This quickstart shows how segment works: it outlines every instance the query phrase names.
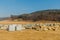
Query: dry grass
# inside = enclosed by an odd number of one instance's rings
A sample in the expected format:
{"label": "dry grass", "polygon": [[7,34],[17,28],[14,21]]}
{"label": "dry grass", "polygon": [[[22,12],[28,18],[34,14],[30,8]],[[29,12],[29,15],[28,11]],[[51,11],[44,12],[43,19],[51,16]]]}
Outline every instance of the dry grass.
{"label": "dry grass", "polygon": [[3,21],[0,21],[0,24],[25,24],[36,23],[60,23],[60,22],[50,21],[43,21],[45,20],[41,21],[33,22],[29,21],[31,22],[27,21],[12,21],[7,20]]}

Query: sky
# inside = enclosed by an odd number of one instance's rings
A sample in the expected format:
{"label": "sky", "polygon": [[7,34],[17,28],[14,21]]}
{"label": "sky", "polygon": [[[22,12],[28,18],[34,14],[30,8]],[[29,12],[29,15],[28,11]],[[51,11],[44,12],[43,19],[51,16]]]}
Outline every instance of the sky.
{"label": "sky", "polygon": [[0,0],[0,17],[9,17],[11,15],[18,15],[26,13],[29,13],[41,10],[54,9],[60,9],[60,0]]}

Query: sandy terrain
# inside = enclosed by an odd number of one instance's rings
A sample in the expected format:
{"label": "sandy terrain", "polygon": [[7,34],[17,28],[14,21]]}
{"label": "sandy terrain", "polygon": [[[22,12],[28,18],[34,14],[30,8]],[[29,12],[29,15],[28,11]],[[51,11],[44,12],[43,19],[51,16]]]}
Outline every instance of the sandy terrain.
{"label": "sandy terrain", "polygon": [[4,20],[6,21],[0,21],[0,24],[25,24],[36,23],[60,23],[60,22],[50,21],[43,21],[45,20],[41,21],[34,22],[24,21],[10,21]]}
{"label": "sandy terrain", "polygon": [[5,30],[0,30],[0,40],[60,40],[60,32],[59,34],[60,31],[42,31],[30,30],[25,30],[12,32],[4,31]]}

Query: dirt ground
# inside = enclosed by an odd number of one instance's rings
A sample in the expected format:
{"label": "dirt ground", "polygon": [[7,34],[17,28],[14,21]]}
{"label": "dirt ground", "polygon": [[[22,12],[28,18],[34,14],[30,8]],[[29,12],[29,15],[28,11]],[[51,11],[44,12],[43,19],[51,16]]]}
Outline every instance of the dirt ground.
{"label": "dirt ground", "polygon": [[50,21],[43,21],[45,20],[41,21],[34,22],[24,21],[10,21],[4,20],[6,21],[0,21],[0,24],[26,24],[35,23],[33,24],[38,23],[60,23],[60,22]]}
{"label": "dirt ground", "polygon": [[9,32],[5,30],[0,30],[0,40],[60,40],[60,31],[39,31],[28,29],[30,30],[25,30],[19,31]]}

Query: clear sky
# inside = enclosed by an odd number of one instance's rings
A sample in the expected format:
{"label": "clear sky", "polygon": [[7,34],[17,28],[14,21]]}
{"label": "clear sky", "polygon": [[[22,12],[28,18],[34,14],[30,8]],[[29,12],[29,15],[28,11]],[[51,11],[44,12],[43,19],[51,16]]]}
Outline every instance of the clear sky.
{"label": "clear sky", "polygon": [[51,9],[60,9],[60,0],[0,0],[0,17],[6,17],[12,15],[10,14],[17,15],[24,13],[29,13],[40,10]]}

